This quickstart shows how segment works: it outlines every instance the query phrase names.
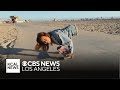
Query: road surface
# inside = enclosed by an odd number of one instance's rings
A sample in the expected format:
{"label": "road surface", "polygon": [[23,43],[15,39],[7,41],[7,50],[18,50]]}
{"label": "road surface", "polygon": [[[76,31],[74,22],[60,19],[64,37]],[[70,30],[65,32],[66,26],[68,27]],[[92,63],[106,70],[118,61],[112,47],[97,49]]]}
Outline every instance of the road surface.
{"label": "road surface", "polygon": [[[53,25],[53,27],[46,26],[42,25],[43,26],[36,24],[17,24],[16,26],[18,30],[18,36],[14,48],[10,50],[10,54],[9,54],[8,58],[15,59],[13,58],[18,58],[22,61],[36,60],[39,61],[50,60],[52,61],[59,60],[61,64],[61,72],[63,71],[66,78],[68,75],[68,78],[74,77],[85,78],[99,78],[100,76],[104,78],[108,77],[109,78],[114,78],[118,76],[118,71],[120,55],[120,36],[107,34],[100,32],[99,32],[79,31],[78,35],[74,37],[73,36],[74,50],[74,59],[64,60],[60,58],[61,59],[56,59],[56,57],[60,57],[62,56],[56,53],[57,50],[56,49],[57,45],[50,46],[50,50],[46,53],[35,51],[34,48],[36,44],[36,36],[38,32],[43,32],[41,31],[47,32],[51,30],[57,29],[58,27]],[[36,78],[38,77],[39,78],[41,76],[37,75],[33,76],[27,73],[26,78],[28,74],[29,75],[28,77]],[[62,77],[63,72],[60,76],[57,77]]]}

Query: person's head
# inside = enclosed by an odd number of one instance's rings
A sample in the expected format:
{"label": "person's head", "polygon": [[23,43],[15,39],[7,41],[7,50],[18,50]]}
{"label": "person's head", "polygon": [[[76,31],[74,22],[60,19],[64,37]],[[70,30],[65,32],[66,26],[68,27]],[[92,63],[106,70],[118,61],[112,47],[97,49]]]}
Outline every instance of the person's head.
{"label": "person's head", "polygon": [[37,40],[36,38],[37,44],[35,48],[37,50],[41,48],[45,51],[47,51],[49,48],[49,44],[53,43],[52,42],[50,36],[50,34],[49,33],[41,32],[37,34]]}

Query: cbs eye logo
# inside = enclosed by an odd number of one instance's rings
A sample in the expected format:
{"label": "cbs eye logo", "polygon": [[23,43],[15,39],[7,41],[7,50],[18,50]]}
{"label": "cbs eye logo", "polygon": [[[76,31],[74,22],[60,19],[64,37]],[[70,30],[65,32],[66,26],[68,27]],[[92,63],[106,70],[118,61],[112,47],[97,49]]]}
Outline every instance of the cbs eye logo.
{"label": "cbs eye logo", "polygon": [[23,61],[22,64],[22,66],[40,66],[40,65],[39,61],[30,61],[26,62],[28,61]]}
{"label": "cbs eye logo", "polygon": [[27,62],[25,61],[23,61],[22,64],[22,66],[27,66]]}

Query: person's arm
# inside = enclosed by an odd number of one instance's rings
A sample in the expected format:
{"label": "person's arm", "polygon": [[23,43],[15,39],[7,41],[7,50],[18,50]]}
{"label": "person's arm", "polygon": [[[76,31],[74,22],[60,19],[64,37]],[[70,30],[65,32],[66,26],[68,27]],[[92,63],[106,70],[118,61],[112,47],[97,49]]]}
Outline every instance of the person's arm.
{"label": "person's arm", "polygon": [[69,53],[73,53],[73,43],[72,39],[70,39],[67,35],[63,33],[59,33],[59,36],[62,42],[63,47],[64,46],[67,46],[69,51]]}
{"label": "person's arm", "polygon": [[70,41],[65,44],[68,46],[69,53],[73,54],[73,42],[70,38]]}

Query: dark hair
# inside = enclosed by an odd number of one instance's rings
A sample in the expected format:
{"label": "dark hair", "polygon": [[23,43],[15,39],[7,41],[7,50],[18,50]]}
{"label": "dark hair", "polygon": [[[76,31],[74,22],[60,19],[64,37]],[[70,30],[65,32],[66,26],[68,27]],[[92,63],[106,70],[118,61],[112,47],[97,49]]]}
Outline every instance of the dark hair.
{"label": "dark hair", "polygon": [[[48,51],[49,49],[49,44],[45,44],[41,41],[41,37],[44,36],[48,36],[51,40],[50,34],[49,33],[41,32],[37,34],[37,39],[35,40],[39,43],[40,49],[41,47],[43,51]],[[51,42],[51,44],[52,44],[52,43]]]}

